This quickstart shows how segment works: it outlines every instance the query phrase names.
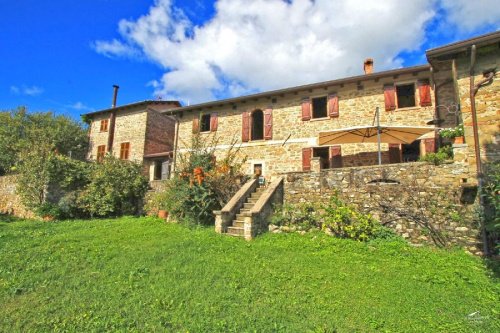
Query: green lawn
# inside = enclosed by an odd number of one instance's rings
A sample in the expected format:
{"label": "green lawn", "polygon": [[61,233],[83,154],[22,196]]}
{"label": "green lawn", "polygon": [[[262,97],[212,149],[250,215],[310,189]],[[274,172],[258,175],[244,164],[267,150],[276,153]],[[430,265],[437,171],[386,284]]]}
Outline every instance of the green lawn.
{"label": "green lawn", "polygon": [[322,235],[266,234],[251,242],[216,234],[212,229],[190,229],[151,218],[125,218],[113,220],[73,221],[57,222],[9,221],[0,218],[0,332],[33,331],[96,331],[249,332],[500,332],[499,286],[479,259],[466,254],[459,250],[447,251],[425,248],[415,248],[396,242],[359,243],[352,241],[335,239]]}

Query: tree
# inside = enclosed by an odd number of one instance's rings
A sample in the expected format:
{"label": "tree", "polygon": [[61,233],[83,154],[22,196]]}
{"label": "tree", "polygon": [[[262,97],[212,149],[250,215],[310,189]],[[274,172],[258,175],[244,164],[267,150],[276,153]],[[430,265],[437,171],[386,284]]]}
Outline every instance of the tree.
{"label": "tree", "polygon": [[51,112],[46,112],[28,113],[26,107],[20,107],[15,110],[0,112],[0,175],[15,171],[23,161],[27,163],[26,156],[33,157],[33,152],[38,152],[45,156],[50,152],[68,156],[78,159],[84,159],[88,148],[88,140],[87,131],[82,124],[62,115],[56,116]]}

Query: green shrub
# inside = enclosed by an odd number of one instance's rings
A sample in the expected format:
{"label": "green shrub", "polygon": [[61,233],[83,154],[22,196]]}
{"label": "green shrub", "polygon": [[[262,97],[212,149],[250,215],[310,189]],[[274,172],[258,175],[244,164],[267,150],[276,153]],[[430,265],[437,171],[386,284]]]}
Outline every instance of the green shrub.
{"label": "green shrub", "polygon": [[146,208],[151,214],[160,209],[166,209],[172,217],[181,222],[196,225],[202,224],[206,225],[214,223],[214,211],[222,208],[247,179],[241,172],[242,162],[238,156],[238,149],[234,149],[234,143],[222,159],[216,161],[215,156],[216,137],[212,138],[211,142],[206,142],[198,135],[194,135],[189,152],[179,155],[177,172],[172,179],[165,181],[165,189],[161,192],[155,194]]}
{"label": "green shrub", "polygon": [[395,230],[389,227],[384,226],[380,226],[375,229],[375,230],[372,235],[373,239],[392,240],[404,240],[401,236],[397,234]]}
{"label": "green shrub", "polygon": [[389,228],[381,226],[379,222],[369,215],[358,212],[355,208],[342,202],[336,195],[333,195],[327,204],[315,204],[311,203],[291,204],[276,207],[275,211],[270,220],[270,223],[279,226],[295,226],[302,230],[317,229],[321,229],[336,237],[352,239],[360,241],[365,241],[377,238],[386,239],[399,238],[393,230]]}
{"label": "green shrub", "polygon": [[65,193],[60,199],[58,203],[59,214],[58,218],[67,219],[71,219],[88,216],[88,213],[84,211],[83,207],[79,204],[79,191],[70,191],[72,192]]}
{"label": "green shrub", "polygon": [[485,205],[484,215],[486,228],[488,232],[490,241],[495,247],[496,253],[500,252],[500,161],[484,164],[484,184],[481,195],[483,196]]}
{"label": "green shrub", "polygon": [[327,230],[337,237],[342,238],[347,238],[362,241],[366,241],[374,238],[377,231],[381,226],[379,222],[374,219],[371,215],[367,215],[359,212],[353,207],[342,202],[337,196],[332,196],[328,204],[323,207],[325,212],[323,216],[323,229]]}
{"label": "green shrub", "polygon": [[49,202],[45,202],[37,207],[35,210],[35,212],[38,216],[43,217],[48,217],[56,219],[59,219],[63,217],[63,214],[59,208],[58,204],[54,204]]}
{"label": "green shrub", "polygon": [[129,161],[121,160],[111,156],[106,156],[101,163],[92,163],[89,175],[89,182],[79,196],[78,201],[78,206],[92,217],[97,216],[101,217],[138,214],[142,206],[144,196],[148,188],[148,181],[142,173],[142,165]]}
{"label": "green shrub", "polygon": [[439,165],[443,164],[446,160],[449,160],[453,158],[453,151],[451,146],[445,146],[440,148],[439,148],[437,152],[435,153],[428,153],[424,156],[420,158],[419,157],[419,161],[422,161],[431,163],[435,165]]}
{"label": "green shrub", "polygon": [[294,205],[288,204],[275,207],[275,211],[270,220],[271,224],[279,226],[297,226],[304,230],[308,230],[314,228],[321,228],[321,217],[319,205],[310,203],[303,203]]}

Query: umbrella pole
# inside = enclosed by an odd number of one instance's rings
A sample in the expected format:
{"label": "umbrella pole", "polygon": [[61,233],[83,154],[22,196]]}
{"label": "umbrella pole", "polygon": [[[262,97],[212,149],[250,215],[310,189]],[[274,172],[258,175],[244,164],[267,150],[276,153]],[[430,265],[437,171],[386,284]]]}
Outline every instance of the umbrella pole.
{"label": "umbrella pole", "polygon": [[381,157],[381,131],[379,117],[379,107],[376,107],[376,111],[377,129],[377,134],[378,152],[378,164],[380,165],[382,164]]}

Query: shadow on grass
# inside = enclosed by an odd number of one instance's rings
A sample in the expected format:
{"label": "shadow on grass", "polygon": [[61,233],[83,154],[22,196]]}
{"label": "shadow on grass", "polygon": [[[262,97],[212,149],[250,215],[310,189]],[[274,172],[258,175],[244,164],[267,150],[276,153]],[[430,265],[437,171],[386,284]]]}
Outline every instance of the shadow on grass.
{"label": "shadow on grass", "polygon": [[485,263],[488,268],[493,274],[496,279],[500,279],[500,256],[498,255],[485,259]]}
{"label": "shadow on grass", "polygon": [[0,212],[0,222],[3,222],[8,223],[20,221],[24,220],[26,220],[12,215],[6,214],[1,214]]}

